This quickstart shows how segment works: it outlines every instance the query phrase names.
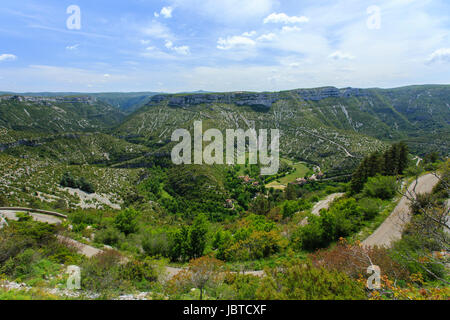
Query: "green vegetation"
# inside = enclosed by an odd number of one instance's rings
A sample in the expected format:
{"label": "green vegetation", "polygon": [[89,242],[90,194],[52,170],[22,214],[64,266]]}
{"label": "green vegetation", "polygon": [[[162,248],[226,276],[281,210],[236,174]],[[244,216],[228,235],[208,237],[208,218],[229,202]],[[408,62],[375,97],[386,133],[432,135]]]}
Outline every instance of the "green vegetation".
{"label": "green vegetation", "polygon": [[78,179],[72,176],[71,172],[66,172],[61,179],[60,184],[63,187],[77,188],[88,193],[94,193],[95,191],[93,185],[87,181],[86,181],[84,177],[82,177]]}
{"label": "green vegetation", "polygon": [[[351,187],[353,192],[356,193],[360,192],[369,178],[378,175],[395,176],[403,174],[408,165],[408,146],[404,143],[400,143],[398,144],[394,144],[390,149],[383,153],[376,152],[365,158],[363,160],[352,176]],[[372,184],[376,184],[376,180],[372,180]],[[381,180],[380,184],[384,184]]]}
{"label": "green vegetation", "polygon": [[[0,289],[0,299],[48,299],[63,298],[58,292],[65,288],[67,265],[79,265],[82,270],[82,288],[77,299],[115,298],[123,294],[140,294],[155,299],[401,299],[415,298],[444,299],[448,297],[448,271],[445,267],[448,236],[442,223],[448,198],[448,141],[448,108],[442,108],[448,96],[449,86],[404,88],[393,90],[360,90],[358,95],[348,94],[327,95],[329,88],[267,93],[260,98],[274,101],[271,107],[253,103],[251,94],[243,105],[239,95],[220,94],[167,96],[150,99],[150,94],[104,94],[53,99],[9,97],[0,100],[0,206],[17,206],[47,209],[66,214],[69,218],[58,227],[36,222],[27,214],[17,214],[18,221],[8,221],[0,231],[0,280],[24,282],[33,289]],[[172,129],[192,129],[193,120],[203,119],[204,128],[232,129],[253,126],[257,129],[278,128],[282,131],[280,171],[274,176],[260,177],[260,165],[194,165],[173,165],[170,158]],[[422,173],[438,169],[444,180],[428,195],[418,195],[411,208],[414,216],[402,239],[390,249],[364,249],[358,244],[391,213],[407,184]],[[382,267],[384,290],[365,290],[366,269],[372,263]],[[56,236],[61,235],[102,250],[102,254],[87,259]],[[326,175],[304,181],[320,171]],[[235,273],[252,270],[258,275]],[[117,106],[129,113],[126,119]]]}

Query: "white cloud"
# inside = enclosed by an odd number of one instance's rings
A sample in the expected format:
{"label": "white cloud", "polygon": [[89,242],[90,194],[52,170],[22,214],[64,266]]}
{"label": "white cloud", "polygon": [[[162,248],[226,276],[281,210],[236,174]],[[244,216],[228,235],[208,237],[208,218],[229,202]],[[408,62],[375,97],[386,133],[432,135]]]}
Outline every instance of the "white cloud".
{"label": "white cloud", "polygon": [[450,48],[442,48],[433,52],[429,57],[427,61],[428,63],[441,62],[450,62]]}
{"label": "white cloud", "polygon": [[221,38],[219,38],[217,48],[223,50],[227,50],[232,49],[236,47],[242,47],[253,46],[257,43],[255,41],[247,37],[241,36],[233,36],[229,37],[225,38],[227,39]]}
{"label": "white cloud", "polygon": [[310,19],[305,16],[288,16],[287,14],[283,13],[272,13],[264,19],[264,24],[271,23],[293,24],[300,23],[305,23],[309,21],[309,20]]}
{"label": "white cloud", "polygon": [[165,45],[167,49],[172,50],[178,54],[183,55],[188,55],[190,54],[190,50],[189,46],[180,46],[178,47],[173,45],[173,42],[169,40],[166,40]]}
{"label": "white cloud", "polygon": [[271,41],[275,39],[276,38],[276,34],[272,33],[267,34],[262,35],[256,39],[259,41]]}
{"label": "white cloud", "polygon": [[175,7],[192,12],[196,14],[199,14],[210,20],[221,22],[239,24],[244,24],[253,19],[259,19],[271,12],[278,1],[276,0],[170,0],[171,4]]}
{"label": "white cloud", "polygon": [[151,41],[150,40],[146,40],[142,39],[141,41],[140,39],[140,43],[143,45],[147,45],[150,44]]}
{"label": "white cloud", "polygon": [[291,27],[289,26],[283,26],[282,31],[283,33],[296,32],[300,32],[302,29],[296,26]]}
{"label": "white cloud", "polygon": [[75,45],[65,47],[67,48],[65,49],[72,51],[72,50],[76,50],[79,46],[79,44],[75,44]]}
{"label": "white cloud", "polygon": [[160,13],[163,17],[167,19],[172,17],[173,8],[169,6],[167,7],[163,7]]}
{"label": "white cloud", "polygon": [[145,35],[153,38],[164,39],[169,39],[173,38],[172,34],[169,29],[163,24],[157,21],[153,20],[150,24],[142,28],[141,27],[141,32]]}
{"label": "white cloud", "polygon": [[329,55],[329,58],[336,60],[352,60],[356,58],[352,55],[348,53],[345,53],[340,51],[336,51]]}
{"label": "white cloud", "polygon": [[0,57],[0,62],[3,61],[13,61],[17,59],[17,58],[18,57],[13,54],[1,54]]}
{"label": "white cloud", "polygon": [[256,35],[258,33],[255,31],[251,31],[249,32],[244,32],[242,35],[242,36],[247,37],[252,37]]}

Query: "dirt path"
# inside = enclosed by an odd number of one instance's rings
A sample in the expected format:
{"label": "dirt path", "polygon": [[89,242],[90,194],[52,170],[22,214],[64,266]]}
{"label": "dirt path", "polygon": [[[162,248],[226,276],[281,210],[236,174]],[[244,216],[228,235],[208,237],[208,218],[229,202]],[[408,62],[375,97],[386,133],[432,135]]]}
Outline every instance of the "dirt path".
{"label": "dirt path", "polygon": [[[393,241],[401,239],[402,234],[404,227],[410,220],[410,207],[409,209],[410,202],[405,195],[402,198],[391,214],[375,231],[375,232],[362,242],[363,246],[379,246],[390,247]],[[432,174],[428,174],[420,177],[418,180],[413,182],[408,188],[409,192],[415,191],[417,193],[429,193],[438,182],[438,178]]]}
{"label": "dirt path", "polygon": [[334,200],[343,196],[345,194],[343,193],[336,193],[330,195],[325,199],[318,202],[316,204],[313,208],[311,212],[315,215],[319,215],[321,209],[328,209],[330,205]]}

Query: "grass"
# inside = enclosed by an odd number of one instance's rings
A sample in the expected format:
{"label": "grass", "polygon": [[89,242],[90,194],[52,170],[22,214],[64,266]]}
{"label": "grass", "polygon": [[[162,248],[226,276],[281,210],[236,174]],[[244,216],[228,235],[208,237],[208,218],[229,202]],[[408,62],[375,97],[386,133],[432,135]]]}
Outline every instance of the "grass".
{"label": "grass", "polygon": [[294,182],[297,178],[302,178],[311,173],[311,170],[302,162],[295,163],[288,159],[282,158],[281,161],[289,165],[293,168],[292,172],[276,180],[271,182],[266,185],[267,188],[272,188],[282,190],[286,188],[288,184]]}
{"label": "grass", "polygon": [[298,163],[293,164],[290,160],[284,160],[286,161],[294,168],[294,172],[291,173],[279,179],[280,184],[287,184],[293,182],[298,178],[302,178],[310,172],[310,170],[305,164],[300,162]]}

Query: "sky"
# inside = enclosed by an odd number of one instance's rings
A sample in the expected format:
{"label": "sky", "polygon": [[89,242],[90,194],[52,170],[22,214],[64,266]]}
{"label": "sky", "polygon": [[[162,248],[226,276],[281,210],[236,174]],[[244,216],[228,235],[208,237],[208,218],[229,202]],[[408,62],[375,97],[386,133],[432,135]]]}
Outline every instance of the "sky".
{"label": "sky", "polygon": [[446,0],[223,0],[129,0],[125,1],[103,0],[2,0],[0,11],[0,91],[29,92],[51,91],[68,92],[182,92],[202,90],[211,91],[273,91],[326,86],[367,88],[372,87],[388,88],[416,84],[450,84],[450,1]]}

